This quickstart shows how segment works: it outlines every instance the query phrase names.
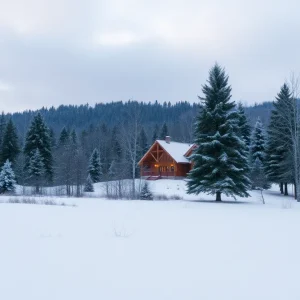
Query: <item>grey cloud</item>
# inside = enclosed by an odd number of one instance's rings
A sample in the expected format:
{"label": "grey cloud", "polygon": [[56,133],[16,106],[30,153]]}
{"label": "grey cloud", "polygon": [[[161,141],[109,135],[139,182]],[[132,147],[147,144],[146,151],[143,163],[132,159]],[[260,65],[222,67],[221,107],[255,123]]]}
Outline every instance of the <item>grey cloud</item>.
{"label": "grey cloud", "polygon": [[[0,95],[5,110],[19,110],[51,105],[89,103],[134,99],[142,101],[169,101],[174,102],[182,100],[197,101],[197,95],[201,93],[201,84],[205,83],[209,67],[216,61],[225,66],[230,76],[230,82],[233,87],[233,99],[250,103],[273,99],[282,83],[291,71],[300,72],[300,41],[297,37],[300,20],[296,18],[300,5],[297,1],[290,1],[288,6],[282,1],[248,2],[242,1],[185,1],[168,1],[162,2],[155,0],[146,4],[136,0],[120,1],[73,1],[52,1],[44,20],[40,17],[30,24],[33,26],[24,33],[17,31],[8,17],[4,20],[0,12],[0,82],[12,87],[11,89],[0,90]],[[35,11],[29,9],[21,18],[24,25]],[[111,33],[112,38],[121,38],[120,43],[110,45],[111,39],[107,39]],[[69,13],[55,14],[55,7]],[[9,17],[13,19],[13,10],[11,10]],[[37,0],[30,0],[34,5]],[[16,4],[20,0],[12,0]]]}

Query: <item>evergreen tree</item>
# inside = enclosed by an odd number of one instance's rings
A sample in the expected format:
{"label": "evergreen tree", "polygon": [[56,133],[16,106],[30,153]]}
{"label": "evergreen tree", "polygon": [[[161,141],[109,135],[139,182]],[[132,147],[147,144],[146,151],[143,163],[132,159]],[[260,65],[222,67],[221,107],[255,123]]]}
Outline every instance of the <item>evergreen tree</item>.
{"label": "evergreen tree", "polygon": [[265,153],[265,134],[262,122],[261,123],[260,118],[258,118],[253,131],[252,136],[251,147],[250,151],[251,155],[251,162],[254,163],[257,158],[263,163],[264,163],[266,154]]}
{"label": "evergreen tree", "polygon": [[42,183],[44,174],[46,170],[45,171],[45,166],[43,160],[43,158],[38,148],[36,148],[32,153],[30,159],[28,168],[28,172],[31,182],[35,185],[36,189],[36,193],[40,193],[40,187]]}
{"label": "evergreen tree", "polygon": [[94,192],[93,180],[92,179],[90,175],[91,174],[88,174],[85,184],[84,188],[84,192]]}
{"label": "evergreen tree", "polygon": [[45,123],[40,113],[38,113],[34,118],[27,133],[25,143],[24,152],[27,161],[26,166],[28,167],[31,159],[36,153],[37,148],[41,156],[42,160],[45,170],[45,174],[48,180],[52,182],[53,172],[53,161],[51,149],[51,141],[48,128]]}
{"label": "evergreen tree", "polygon": [[14,163],[17,157],[17,156],[20,152],[19,144],[18,141],[18,137],[16,129],[11,119],[10,119],[7,124],[5,129],[2,143],[1,152],[2,163],[3,163],[8,160],[13,163]]}
{"label": "evergreen tree", "polygon": [[143,200],[153,200],[153,196],[150,190],[147,182],[146,181],[142,188],[140,195],[140,199]]}
{"label": "evergreen tree", "polygon": [[92,179],[94,183],[99,182],[102,174],[101,166],[100,157],[99,151],[95,148],[91,156],[89,161],[88,172]]}
{"label": "evergreen tree", "polygon": [[196,143],[198,146],[191,158],[194,164],[193,168],[188,175],[188,193],[193,193],[198,194],[202,192],[210,194],[216,194],[216,201],[221,201],[221,194],[223,193],[228,196],[238,196],[245,197],[249,196],[247,191],[251,183],[248,177],[249,167],[247,161],[247,149],[244,141],[240,137],[238,125],[239,119],[239,115],[235,109],[235,102],[230,102],[231,94],[231,88],[228,84],[228,77],[220,66],[217,64],[210,70],[208,82],[204,85],[202,89],[204,97],[200,98],[204,103],[203,108],[198,116],[195,131]]}
{"label": "evergreen tree", "polygon": [[163,140],[167,137],[165,136],[169,136],[169,133],[168,128],[166,123],[165,121],[162,127],[160,133],[160,137],[158,137],[162,140]]}
{"label": "evergreen tree", "polygon": [[243,105],[240,102],[238,105],[239,121],[238,126],[240,131],[240,135],[241,135],[245,142],[247,147],[249,148],[250,144],[251,134],[251,128],[248,122],[244,109]]}
{"label": "evergreen tree", "polygon": [[6,161],[2,167],[0,174],[0,193],[10,192],[14,192],[15,190],[16,181],[15,180],[15,175],[11,167],[11,164],[8,159]]}
{"label": "evergreen tree", "polygon": [[266,189],[270,187],[265,172],[265,164],[264,166],[266,155],[266,149],[265,133],[262,122],[261,123],[260,118],[258,118],[252,133],[251,150],[250,148],[251,158],[251,169],[250,176],[252,184],[253,189],[261,188]]}
{"label": "evergreen tree", "polygon": [[60,147],[64,146],[69,143],[70,135],[68,131],[64,126],[60,133],[59,140],[59,145]]}
{"label": "evergreen tree", "polygon": [[[284,84],[281,89],[276,98],[276,100],[273,104],[273,109],[271,113],[270,122],[268,128],[268,136],[266,148],[266,157],[265,168],[267,177],[272,182],[277,183],[281,183],[282,194],[283,192],[282,183],[294,183],[294,171],[292,157],[293,149],[291,137],[291,133],[288,131],[289,127],[289,122],[292,122],[293,118],[293,104],[292,94],[287,84]],[[285,193],[287,195],[287,184]]]}

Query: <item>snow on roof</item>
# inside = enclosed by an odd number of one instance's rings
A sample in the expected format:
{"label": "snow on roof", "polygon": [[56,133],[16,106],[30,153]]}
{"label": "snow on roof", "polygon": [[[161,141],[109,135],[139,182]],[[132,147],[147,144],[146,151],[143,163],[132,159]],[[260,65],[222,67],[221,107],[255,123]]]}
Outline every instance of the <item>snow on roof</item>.
{"label": "snow on roof", "polygon": [[174,160],[178,163],[189,163],[190,161],[184,156],[189,149],[194,145],[192,144],[185,143],[173,142],[168,143],[164,140],[156,140],[165,151],[167,151]]}

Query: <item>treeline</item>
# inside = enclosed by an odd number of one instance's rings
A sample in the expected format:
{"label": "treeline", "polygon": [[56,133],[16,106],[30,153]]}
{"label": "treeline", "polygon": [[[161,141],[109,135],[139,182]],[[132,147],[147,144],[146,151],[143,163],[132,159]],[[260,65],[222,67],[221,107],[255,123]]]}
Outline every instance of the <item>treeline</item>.
{"label": "treeline", "polygon": [[[125,189],[131,193],[130,197],[136,197],[135,180],[131,180],[130,188],[124,186],[124,179],[133,179],[139,177],[139,170],[137,163],[153,142],[157,139],[164,139],[166,135],[171,135],[173,140],[192,143],[195,139],[194,127],[197,115],[205,107],[201,104],[191,104],[187,102],[180,102],[173,105],[169,103],[141,103],[133,101],[102,104],[97,104],[94,108],[88,105],[76,106],[62,106],[58,108],[42,109],[38,111],[26,111],[22,113],[8,114],[2,114],[0,118],[0,163],[8,170],[7,174],[14,173],[18,183],[23,186],[34,186],[34,193],[41,193],[43,187],[60,186],[58,193],[80,196],[84,190],[92,192],[93,183],[101,181],[112,181],[116,182],[115,186],[107,186],[106,191],[107,196],[123,198]],[[270,102],[265,103],[251,107],[243,107],[240,103],[237,108],[240,116],[240,126],[248,149],[249,177],[252,181],[252,188],[262,187],[267,188],[272,181],[281,184],[283,192],[283,184],[295,183],[294,167],[291,158],[285,160],[285,165],[290,174],[282,176],[271,174],[274,156],[272,152],[276,147],[269,141],[272,136],[269,129],[274,126],[273,115],[277,107]],[[280,165],[280,172],[286,173]],[[267,125],[269,135],[266,134]],[[277,138],[277,145],[281,139]]]}
{"label": "treeline", "polygon": [[[63,127],[74,129],[78,135],[84,130],[88,131],[90,127],[94,128],[104,124],[110,129],[121,124],[135,111],[140,111],[141,123],[144,127],[146,133],[150,138],[156,125],[160,127],[166,122],[173,139],[184,142],[191,138],[187,135],[187,131],[190,131],[200,103],[179,102],[175,104],[165,102],[163,103],[149,103],[133,101],[124,102],[120,101],[118,102],[96,104],[94,107],[87,105],[62,105],[57,108],[43,108],[37,111],[25,111],[21,113],[7,114],[3,116],[7,122],[11,117],[17,129],[21,142],[25,137],[26,133],[34,116],[39,112],[43,117],[46,123],[56,136],[59,134]],[[253,106],[245,107],[245,112],[249,120],[251,126],[254,126],[258,115],[264,124],[268,124],[272,107],[272,102],[265,102]],[[178,124],[180,124],[180,131],[178,131]]]}

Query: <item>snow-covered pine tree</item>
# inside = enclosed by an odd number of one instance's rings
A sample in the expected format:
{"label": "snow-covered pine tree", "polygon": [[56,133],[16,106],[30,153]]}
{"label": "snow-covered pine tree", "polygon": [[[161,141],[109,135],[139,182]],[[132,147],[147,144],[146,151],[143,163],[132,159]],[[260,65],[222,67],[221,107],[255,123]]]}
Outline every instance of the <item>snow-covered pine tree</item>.
{"label": "snow-covered pine tree", "polygon": [[169,133],[168,128],[166,123],[165,121],[161,129],[159,138],[162,140],[164,140],[167,135],[168,137]]}
{"label": "snow-covered pine tree", "polygon": [[6,161],[2,167],[0,174],[0,193],[10,192],[14,192],[16,187],[15,175],[11,167],[11,164],[9,160],[6,160]]}
{"label": "snow-covered pine tree", "polygon": [[153,200],[153,196],[149,188],[149,186],[147,182],[145,182],[142,188],[140,195],[140,199],[143,200]]}
{"label": "snow-covered pine tree", "polygon": [[237,109],[239,116],[239,120],[238,127],[239,125],[240,134],[244,140],[246,144],[246,145],[249,149],[251,137],[251,128],[250,126],[243,107],[242,103],[238,103]]}
{"label": "snow-covered pine tree", "polygon": [[20,152],[20,149],[18,139],[17,131],[12,121],[12,119],[10,119],[7,124],[5,129],[2,143],[1,148],[1,155],[2,163],[6,162],[8,160],[12,163],[14,163],[17,157]]}
{"label": "snow-covered pine tree", "polygon": [[90,174],[88,174],[85,184],[84,188],[84,192],[94,192],[93,180],[92,179]]}
{"label": "snow-covered pine tree", "polygon": [[[282,193],[288,196],[287,183],[294,183],[295,180],[292,153],[293,153],[293,145],[291,137],[291,133],[289,130],[291,126],[293,117],[293,104],[292,94],[286,82],[281,88],[281,89],[273,103],[273,109],[271,113],[270,122],[268,128],[268,136],[266,148],[265,171],[269,181],[280,184]],[[283,182],[285,185],[285,191],[283,191]]]}
{"label": "snow-covered pine tree", "polygon": [[33,152],[30,158],[28,169],[28,172],[31,182],[35,185],[36,189],[36,193],[40,193],[40,188],[43,181],[43,177],[45,172],[46,172],[45,167],[43,160],[43,158],[38,148],[36,148]]}
{"label": "snow-covered pine tree", "polygon": [[45,174],[48,181],[52,181],[53,177],[53,159],[51,150],[51,141],[48,127],[46,125],[40,113],[38,113],[34,118],[27,133],[25,143],[24,152],[26,159],[26,167],[28,167],[32,156],[36,151],[37,148],[41,156],[42,160],[45,170]]}
{"label": "snow-covered pine tree", "polygon": [[221,201],[221,194],[228,196],[238,196],[245,197],[249,196],[248,191],[251,185],[250,179],[248,177],[249,168],[247,160],[247,149],[244,141],[240,136],[238,127],[239,117],[237,112],[235,103],[230,101],[231,95],[231,88],[228,84],[228,77],[223,69],[217,64],[210,70],[208,82],[204,85],[202,89],[204,97],[199,97],[203,102],[203,106],[197,119],[195,130],[195,142],[198,146],[191,158],[194,164],[193,168],[188,175],[188,194],[198,194],[202,192],[210,194],[216,194],[216,201]]}
{"label": "snow-covered pine tree", "polygon": [[101,167],[100,156],[99,151],[95,148],[91,156],[89,161],[88,172],[92,179],[94,183],[99,182],[101,178],[102,172]]}
{"label": "snow-covered pine tree", "polygon": [[[252,188],[256,189],[257,188],[262,188],[266,189],[270,187],[270,185],[268,182],[267,177],[265,173],[265,165],[264,165],[266,157],[266,144],[265,131],[262,123],[259,117],[256,122],[255,126],[253,130],[251,143],[250,150],[250,154],[251,168],[250,177],[252,184]],[[258,181],[261,180],[261,182]]]}
{"label": "snow-covered pine tree", "polygon": [[260,119],[261,118],[258,118],[252,133],[252,137],[250,149],[251,157],[251,162],[255,163],[256,158],[258,158],[263,164],[264,162],[266,153],[265,152],[266,143],[265,138],[265,131],[262,123]]}

